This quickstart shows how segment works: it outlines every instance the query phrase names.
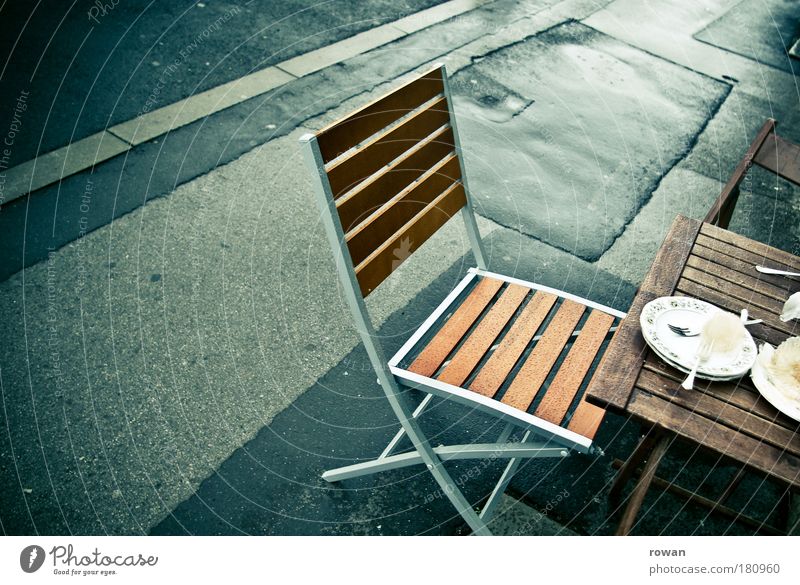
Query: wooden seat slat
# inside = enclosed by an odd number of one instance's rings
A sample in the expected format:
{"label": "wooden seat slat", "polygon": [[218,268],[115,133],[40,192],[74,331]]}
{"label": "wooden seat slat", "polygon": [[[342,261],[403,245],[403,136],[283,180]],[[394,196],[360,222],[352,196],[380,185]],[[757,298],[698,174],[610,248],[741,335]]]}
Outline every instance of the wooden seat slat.
{"label": "wooden seat slat", "polygon": [[516,375],[502,398],[502,402],[523,411],[527,411],[565,346],[585,311],[585,306],[565,298],[562,304]]}
{"label": "wooden seat slat", "polygon": [[574,399],[614,321],[614,317],[601,311],[592,310],[543,398],[535,410],[534,414],[559,426]]}
{"label": "wooden seat slat", "polygon": [[472,326],[497,293],[503,284],[500,280],[489,278],[482,278],[472,291],[410,365],[409,371],[428,377],[432,376]]}
{"label": "wooden seat slat", "polygon": [[551,310],[558,297],[552,294],[541,291],[537,291],[519,315],[510,329],[504,337],[501,345],[496,349],[471,383],[469,389],[484,396],[494,397]]}
{"label": "wooden seat slat", "polygon": [[440,381],[458,386],[463,384],[506,326],[530,291],[529,288],[515,284],[510,284],[502,294],[499,299],[466,340],[449,363],[437,377]]}

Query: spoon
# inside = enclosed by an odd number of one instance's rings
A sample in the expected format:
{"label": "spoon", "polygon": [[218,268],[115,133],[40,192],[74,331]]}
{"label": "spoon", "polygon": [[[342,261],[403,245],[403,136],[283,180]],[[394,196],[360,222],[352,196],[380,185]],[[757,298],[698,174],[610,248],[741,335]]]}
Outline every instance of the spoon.
{"label": "spoon", "polygon": [[760,265],[756,265],[755,267],[757,271],[766,274],[781,275],[795,277],[800,277],[800,273],[781,270],[765,267]]}

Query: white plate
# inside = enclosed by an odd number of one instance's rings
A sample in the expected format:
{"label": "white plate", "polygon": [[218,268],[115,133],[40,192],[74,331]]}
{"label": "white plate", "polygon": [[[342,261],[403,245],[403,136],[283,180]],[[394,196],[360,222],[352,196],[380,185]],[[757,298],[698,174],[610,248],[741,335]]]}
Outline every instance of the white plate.
{"label": "white plate", "polygon": [[[688,297],[661,297],[646,304],[641,313],[640,322],[645,341],[664,359],[684,371],[688,371],[692,366],[696,358],[700,337],[680,337],[669,329],[668,325],[696,328],[702,325],[712,314],[720,309],[704,301]],[[740,351],[726,354],[715,353],[698,368],[698,377],[715,380],[731,380],[742,376],[750,370],[757,356],[756,346],[750,334],[746,331],[746,336]]]}
{"label": "white plate", "polygon": [[[794,397],[788,395],[773,384],[767,369],[763,367],[759,360],[756,360],[751,371],[751,376],[753,383],[761,395],[771,404],[777,409],[794,420],[800,422],[800,392]],[[765,350],[770,351],[774,349],[768,344],[764,344],[763,352]]]}
{"label": "white plate", "polygon": [[[665,363],[686,374],[689,374],[691,368],[680,365],[661,353],[654,347],[650,345],[651,348],[658,357],[662,359]],[[735,380],[742,377],[742,375],[724,376],[719,377],[698,373],[696,377],[712,381],[718,381],[722,382]]]}

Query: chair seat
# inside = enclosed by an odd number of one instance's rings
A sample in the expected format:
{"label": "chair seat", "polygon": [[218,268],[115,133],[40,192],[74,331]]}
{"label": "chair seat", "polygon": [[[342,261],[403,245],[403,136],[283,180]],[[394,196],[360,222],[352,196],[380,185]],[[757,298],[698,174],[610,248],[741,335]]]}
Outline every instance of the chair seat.
{"label": "chair seat", "polygon": [[463,391],[471,392],[476,403],[507,411],[509,407],[526,414],[522,418],[532,425],[551,429],[553,425],[592,440],[606,411],[584,401],[583,394],[612,334],[623,314],[607,307],[545,287],[484,271],[474,269],[390,362],[395,377],[401,382],[415,387],[428,385],[445,393],[459,389],[458,396],[470,398]]}

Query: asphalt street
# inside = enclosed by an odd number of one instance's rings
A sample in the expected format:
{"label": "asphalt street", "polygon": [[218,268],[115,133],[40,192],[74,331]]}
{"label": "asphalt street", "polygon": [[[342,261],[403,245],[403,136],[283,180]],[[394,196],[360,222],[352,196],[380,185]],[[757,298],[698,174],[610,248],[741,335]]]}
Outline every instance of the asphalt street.
{"label": "asphalt street", "polygon": [[[555,287],[626,310],[676,212],[702,218],[766,117],[777,117],[781,134],[800,143],[800,99],[794,63],[779,51],[797,31],[800,2],[767,0],[750,3],[746,35],[740,29],[741,7],[735,0],[647,3],[624,0],[497,0],[312,74],[165,135],[0,208],[0,395],[0,530],[10,534],[455,534],[465,530],[426,472],[411,468],[330,487],[319,477],[323,470],[378,455],[398,427],[379,390],[343,299],[296,140],[396,86],[398,79],[441,60],[453,81],[455,108],[491,269]],[[74,38],[55,37],[48,50],[69,64],[81,44],[126,38],[135,44],[119,49],[118,77],[93,56],[78,81],[108,74],[107,89],[118,105],[76,83],[63,115],[90,96],[98,105],[74,127],[86,133],[136,113],[159,80],[158,68],[233,4],[210,2],[158,10],[121,2],[86,28],[77,28],[92,4],[74,10]],[[508,534],[609,534],[619,516],[605,501],[614,458],[627,456],[639,431],[630,421],[608,414],[597,438],[607,456],[527,463],[515,478],[493,529]],[[235,36],[218,35],[164,102],[251,71],[267,62],[259,43],[240,44],[258,30],[281,30],[264,41],[282,59],[433,3],[323,3],[302,13],[300,4],[265,3],[259,19],[250,5]],[[463,229],[451,221],[367,301],[387,348],[398,347],[473,262]],[[740,201],[730,229],[794,253],[800,253],[800,190],[757,171]],[[646,499],[636,534],[751,534],[752,529],[655,490]],[[678,445],[663,473],[702,494],[713,494],[735,471],[724,462]],[[442,443],[494,437],[497,423],[438,401],[422,419]],[[764,519],[776,515],[777,486],[750,476],[730,503]],[[476,503],[486,496],[500,470],[489,466],[467,485],[467,496]],[[12,72],[17,81],[31,75],[45,42],[41,32]],[[23,124],[51,126],[32,92]],[[50,145],[70,139],[70,132],[47,134]],[[52,31],[61,17],[45,15]],[[175,33],[155,42],[173,22]],[[471,473],[458,463],[455,476]]]}
{"label": "asphalt street", "polygon": [[[11,104],[22,91],[30,93],[24,131],[12,152],[10,167],[116,124],[271,65],[439,3],[444,0],[370,0],[355,2],[344,0],[288,0],[210,1],[182,0],[158,3],[153,0],[82,0],[70,3],[54,0],[47,0],[34,4],[7,1],[0,6],[0,103]],[[2,126],[12,117],[9,110],[0,114]]]}

